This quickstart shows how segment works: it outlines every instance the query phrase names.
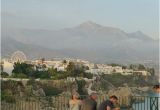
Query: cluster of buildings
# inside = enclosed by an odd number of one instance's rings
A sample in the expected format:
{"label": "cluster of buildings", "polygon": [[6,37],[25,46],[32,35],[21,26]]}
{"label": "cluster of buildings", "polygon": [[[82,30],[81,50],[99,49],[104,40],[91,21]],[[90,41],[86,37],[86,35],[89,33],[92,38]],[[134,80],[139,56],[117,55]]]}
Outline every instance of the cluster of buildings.
{"label": "cluster of buildings", "polygon": [[[79,59],[64,59],[58,60],[46,61],[42,59],[38,60],[30,61],[24,61],[29,64],[33,64],[35,67],[36,68],[40,71],[47,70],[49,68],[53,68],[57,70],[58,71],[66,71],[66,69],[69,64],[69,62],[72,62],[78,65],[82,65],[88,68],[86,70],[87,73],[98,74],[108,74],[119,73],[123,75],[130,75],[134,74],[146,76],[147,76],[151,74],[145,70],[141,71],[135,71],[131,69],[124,69],[120,66],[112,66],[105,64],[95,64],[88,61],[83,60]],[[8,73],[11,74],[12,72],[14,63],[9,61],[9,60],[4,59],[1,61],[1,65],[3,65],[3,71]]]}
{"label": "cluster of buildings", "polygon": [[151,74],[147,71],[145,70],[141,71],[143,70],[139,71],[136,71],[132,69],[123,69],[122,66],[113,66],[102,64],[97,64],[97,68],[91,68],[88,70],[86,72],[94,74],[103,74],[101,73],[106,74],[110,74],[119,73],[123,75],[134,75],[132,74],[138,75],[140,75],[147,76]]}
{"label": "cluster of buildings", "polygon": [[70,62],[72,62],[77,65],[82,65],[87,68],[86,69],[85,71],[88,73],[97,74],[110,74],[119,73],[123,75],[131,75],[133,74],[147,76],[151,74],[145,70],[141,71],[137,71],[130,69],[125,69],[121,67],[123,66],[112,66],[105,64],[95,64],[85,60],[79,59],[72,59],[68,58],[62,59],[55,59],[46,61],[44,58],[36,60],[32,60],[30,61],[26,60],[26,56],[22,52],[18,51],[13,54],[11,59],[2,59],[0,64],[3,68],[3,71],[8,73],[11,74],[13,69],[14,62],[20,61],[18,62],[24,62],[29,64],[33,64],[37,70],[38,69],[40,71],[47,70],[49,68],[53,68],[57,70],[58,71],[66,71],[66,69]]}

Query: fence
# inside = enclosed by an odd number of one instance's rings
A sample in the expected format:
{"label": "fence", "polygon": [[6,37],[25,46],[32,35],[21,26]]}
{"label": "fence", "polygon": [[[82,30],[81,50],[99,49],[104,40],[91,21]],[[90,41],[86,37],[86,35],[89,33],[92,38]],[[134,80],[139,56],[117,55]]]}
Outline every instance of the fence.
{"label": "fence", "polygon": [[[8,96],[7,96],[5,101],[5,99],[1,101],[1,110],[69,110],[69,104],[70,96],[61,96],[43,97],[20,97]],[[139,96],[134,96],[132,97],[119,97],[119,104],[121,108],[121,110],[160,110],[160,97],[151,97],[143,96],[137,97]],[[107,99],[107,96],[103,95],[99,95],[97,101],[98,106],[100,103],[106,99]],[[81,101],[89,96],[80,96]]]}

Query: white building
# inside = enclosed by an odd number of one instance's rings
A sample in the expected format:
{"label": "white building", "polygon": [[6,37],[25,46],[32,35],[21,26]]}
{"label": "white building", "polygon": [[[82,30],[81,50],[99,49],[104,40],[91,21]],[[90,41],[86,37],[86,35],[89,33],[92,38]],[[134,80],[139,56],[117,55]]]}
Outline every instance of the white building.
{"label": "white building", "polygon": [[106,74],[111,74],[110,70],[106,69],[90,69],[85,71],[88,73],[95,74],[103,74],[101,73]]}
{"label": "white building", "polygon": [[12,74],[12,70],[15,68],[13,66],[14,64],[6,60],[4,60],[2,61],[3,71],[9,74],[10,76]]}
{"label": "white building", "polygon": [[100,69],[88,69],[90,70],[86,70],[85,72],[93,74],[96,74],[100,73]]}
{"label": "white building", "polygon": [[58,67],[56,68],[58,72],[59,71],[66,71],[66,68],[63,66]]}
{"label": "white building", "polygon": [[77,79],[75,77],[67,77],[67,81],[73,82]]}
{"label": "white building", "polygon": [[120,74],[125,75],[132,75],[133,74],[133,70],[131,69],[123,69],[123,73]]}
{"label": "white building", "polygon": [[150,73],[146,71],[133,71],[133,74],[141,75],[146,76],[150,75]]}
{"label": "white building", "polygon": [[123,71],[122,67],[118,66],[114,66],[116,67],[113,67],[113,72],[119,73],[123,73]]}
{"label": "white building", "polygon": [[82,65],[89,67],[89,69],[93,69],[94,67],[94,63],[85,63]]}

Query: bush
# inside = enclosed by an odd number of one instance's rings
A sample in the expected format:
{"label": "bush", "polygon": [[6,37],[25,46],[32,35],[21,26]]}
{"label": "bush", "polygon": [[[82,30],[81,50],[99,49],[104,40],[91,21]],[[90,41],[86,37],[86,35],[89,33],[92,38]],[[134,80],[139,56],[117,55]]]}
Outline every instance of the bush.
{"label": "bush", "polygon": [[42,87],[46,95],[47,96],[51,96],[58,95],[63,92],[57,88],[54,87],[50,85],[44,84],[43,83]]}
{"label": "bush", "polygon": [[1,72],[1,77],[4,78],[8,77],[9,75],[9,74],[5,72]]}
{"label": "bush", "polygon": [[[126,82],[128,86],[145,86],[150,85],[148,84],[152,82],[146,82],[145,77],[140,75],[139,76],[135,75],[137,76],[131,75],[123,75],[119,73],[112,73],[114,74],[110,74],[102,76],[103,78],[104,79],[111,83],[116,87],[124,86],[124,85]],[[104,86],[106,85],[101,85]]]}
{"label": "bush", "polygon": [[35,78],[48,79],[51,77],[49,73],[46,71],[36,71],[34,74],[34,76]]}
{"label": "bush", "polygon": [[15,98],[12,94],[12,91],[8,89],[4,90],[1,92],[1,100],[4,101],[8,102],[9,103],[14,103],[15,102]]}
{"label": "bush", "polygon": [[89,73],[84,73],[84,77],[90,79],[94,78],[93,77],[93,74]]}
{"label": "bush", "polygon": [[32,64],[22,63],[16,62],[18,63],[14,63],[14,68],[12,72],[13,73],[17,74],[22,73],[28,76],[31,76],[32,77],[34,73],[35,72],[34,67]]}
{"label": "bush", "polygon": [[32,85],[36,83],[35,79],[34,78],[30,78],[27,82],[27,85]]}
{"label": "bush", "polygon": [[85,80],[78,80],[76,81],[78,85],[78,93],[81,95],[88,95],[84,90],[84,88],[86,84]]}
{"label": "bush", "polygon": [[11,77],[16,78],[27,78],[27,75],[26,75],[22,73],[17,73],[19,74],[15,73],[17,74],[13,73]]}

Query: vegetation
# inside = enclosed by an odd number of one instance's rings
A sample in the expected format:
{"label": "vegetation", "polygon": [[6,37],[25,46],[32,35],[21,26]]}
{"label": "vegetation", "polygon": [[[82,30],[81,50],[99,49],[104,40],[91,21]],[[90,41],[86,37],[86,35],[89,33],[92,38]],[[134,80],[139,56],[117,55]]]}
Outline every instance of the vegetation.
{"label": "vegetation", "polygon": [[10,80],[8,81],[1,81],[1,100],[3,101],[10,102],[11,103],[16,101],[14,100],[16,100],[14,96],[18,95],[19,93],[19,88],[18,90],[19,86],[23,92],[24,88],[23,84],[19,81],[14,81]]}
{"label": "vegetation", "polygon": [[42,84],[42,87],[47,97],[48,96],[52,96],[57,95],[63,92],[62,91],[62,90],[59,89],[50,85],[44,84]]}
{"label": "vegetation", "polygon": [[83,89],[86,83],[85,80],[78,80],[76,81],[78,85],[78,91],[77,92],[81,95],[87,95],[87,93],[83,90],[85,89]]}
{"label": "vegetation", "polygon": [[122,65],[114,63],[110,63],[112,64],[107,64],[114,67],[117,66],[122,66]]}
{"label": "vegetation", "polygon": [[9,90],[7,91],[2,91],[1,94],[1,101],[5,101],[9,103],[13,103],[16,102],[15,97],[11,95],[7,92],[9,92]]}
{"label": "vegetation", "polygon": [[[63,89],[64,91],[64,86],[60,88],[56,86],[51,83],[42,83],[41,81],[37,81],[33,80],[36,78],[45,79],[53,79],[55,80],[64,79],[68,77],[82,77],[89,78],[89,79],[93,77],[91,73],[86,73],[85,71],[89,69],[89,67],[86,67],[80,64],[72,63],[74,62],[69,62],[69,64],[66,69],[66,71],[58,71],[54,68],[50,68],[46,69],[46,65],[37,65],[40,67],[35,67],[35,66],[31,64],[21,63],[18,62],[14,64],[14,66],[13,73],[11,77],[16,78],[30,78],[30,79],[25,87],[21,81],[10,81],[12,80],[6,81],[2,81],[1,86],[2,91],[1,92],[1,97],[2,101],[11,102],[15,102],[15,100],[16,100],[14,96],[18,96],[20,95],[19,91],[22,91],[23,91],[25,96],[31,96],[33,95],[32,90],[36,90],[38,87],[42,88],[46,95],[47,96],[51,96],[61,94]],[[129,86],[146,86],[153,85],[153,82],[154,78],[152,77],[155,73],[154,68],[148,68],[143,65],[139,64],[140,65],[136,65],[122,66],[123,69],[143,70],[146,70],[151,73],[152,76],[143,76],[139,74],[140,75],[123,75],[119,73],[108,74],[104,74],[99,78],[102,78],[113,84],[116,87],[124,86],[125,83]],[[87,93],[84,89],[84,88],[86,84],[85,80],[76,80],[76,84],[78,85],[78,90],[77,92],[81,95],[87,95]],[[108,87],[107,83],[100,79],[98,80],[97,81],[97,86],[96,84],[94,85],[95,89],[100,90],[98,89],[104,90],[108,89]],[[9,77],[8,73],[5,72],[1,72],[1,77]],[[120,66],[117,64],[112,64],[112,66]],[[64,64],[68,63],[64,59],[63,64]],[[44,59],[41,60],[44,61]]]}
{"label": "vegetation", "polygon": [[62,63],[65,64],[68,62],[65,60],[63,60]]}
{"label": "vegetation", "polygon": [[[119,73],[114,73],[112,74],[106,74],[102,76],[104,79],[110,82],[116,87],[124,86],[124,84],[126,84],[131,87],[134,86],[146,86],[153,85],[151,80],[150,77],[148,77],[140,75],[123,75]],[[101,86],[106,86],[105,84]],[[104,88],[106,87],[101,87]]]}
{"label": "vegetation", "polygon": [[138,70],[146,70],[145,66],[141,64],[138,65]]}
{"label": "vegetation", "polygon": [[35,71],[33,77],[36,78],[46,79],[50,79],[51,75],[46,71]]}
{"label": "vegetation", "polygon": [[9,77],[9,74],[5,72],[1,72],[1,76],[2,78],[6,78]]}
{"label": "vegetation", "polygon": [[12,103],[15,102],[17,97],[21,96],[20,93],[20,92],[22,93],[23,91],[23,97],[34,96],[35,94],[34,95],[32,90],[39,90],[37,89],[42,88],[45,93],[46,96],[50,96],[57,95],[63,92],[62,91],[62,90],[59,89],[50,84],[46,83],[42,83],[38,81],[33,80],[35,79],[30,79],[25,86],[23,85],[22,81],[15,81],[11,80],[5,81],[1,81],[1,100],[4,101]]}
{"label": "vegetation", "polygon": [[34,66],[31,64],[24,63],[16,62],[18,63],[14,63],[14,68],[12,72],[13,73],[17,74],[15,75],[20,74],[24,74],[29,77],[33,77],[35,70],[34,71]]}
{"label": "vegetation", "polygon": [[[31,64],[21,63],[18,62],[14,64],[14,68],[12,72],[13,72],[12,76],[10,77],[17,78],[32,78],[49,79],[56,79],[54,80],[60,79],[64,79],[68,77],[81,77],[92,78],[92,74],[88,73],[87,73],[84,71],[88,69],[89,68],[82,65],[79,65],[72,62],[69,62],[69,64],[66,69],[66,71],[56,71],[58,70],[54,68],[50,68],[46,69],[46,65],[41,65],[34,67],[35,66]],[[8,77],[7,76],[4,72],[3,75],[4,77]],[[63,63],[65,64],[67,63],[64,59]],[[44,61],[44,60],[45,59],[41,60]]]}
{"label": "vegetation", "polygon": [[17,73],[19,74],[15,73],[14,74],[13,72],[11,77],[16,78],[27,78],[27,75],[26,75],[22,73]]}

